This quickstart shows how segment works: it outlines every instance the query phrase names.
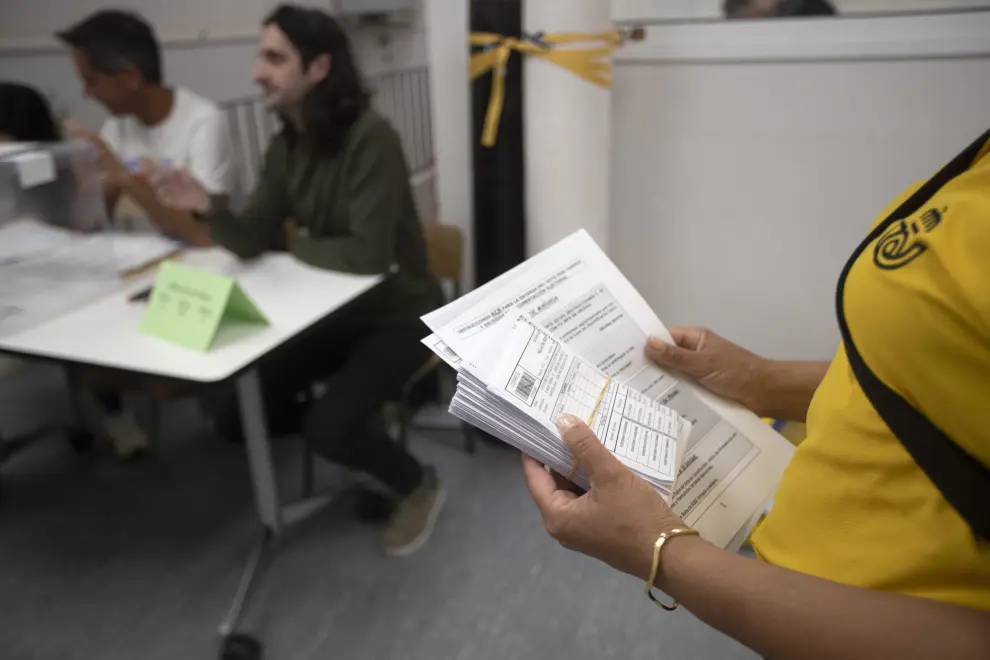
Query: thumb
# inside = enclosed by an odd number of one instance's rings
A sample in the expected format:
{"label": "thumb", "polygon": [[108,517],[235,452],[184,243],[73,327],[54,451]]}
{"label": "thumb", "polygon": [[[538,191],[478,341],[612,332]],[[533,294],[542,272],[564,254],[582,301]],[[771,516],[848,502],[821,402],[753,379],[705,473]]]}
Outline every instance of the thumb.
{"label": "thumb", "polygon": [[692,377],[698,355],[696,351],[690,350],[665,341],[657,337],[650,337],[646,347],[646,353],[649,358],[661,366],[673,368]]}
{"label": "thumb", "polygon": [[572,414],[562,414],[558,418],[556,423],[563,441],[573,455],[577,465],[587,473],[593,483],[609,479],[624,468],[615,456],[610,452],[585,423]]}

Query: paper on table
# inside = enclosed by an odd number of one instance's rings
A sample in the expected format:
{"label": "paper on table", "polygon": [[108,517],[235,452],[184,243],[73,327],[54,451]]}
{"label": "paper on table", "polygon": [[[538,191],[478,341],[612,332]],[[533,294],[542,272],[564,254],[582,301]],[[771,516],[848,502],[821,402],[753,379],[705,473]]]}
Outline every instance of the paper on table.
{"label": "paper on table", "polygon": [[75,234],[69,230],[51,225],[36,220],[24,218],[11,221],[0,225],[0,264],[34,258],[66,247],[70,244]]}
{"label": "paper on table", "polygon": [[181,249],[181,244],[156,234],[144,233],[114,232],[111,236],[114,264],[117,271],[122,274],[134,271],[150,265],[176,253]]}
{"label": "paper on table", "polygon": [[689,382],[681,382],[648,360],[643,352],[649,335],[671,340],[670,334],[645,301],[589,236],[582,230],[475,291],[423,318],[439,340],[470,366],[480,363],[502,319],[523,315],[607,375],[677,411],[693,425],[671,503],[675,511],[713,543],[725,547],[775,490],[794,448],[754,414]]}
{"label": "paper on table", "polygon": [[56,315],[66,312],[117,290],[121,283],[112,263],[112,247],[106,234],[83,234],[44,223],[31,218],[22,218],[0,225],[0,331],[5,334],[23,331]]}
{"label": "paper on table", "polygon": [[57,264],[62,263],[78,266],[89,264],[101,270],[111,267],[121,274],[138,269],[177,252],[181,247],[179,243],[155,234],[119,232],[102,232],[86,234],[46,223],[30,218],[23,218],[0,225],[0,265],[17,262],[22,264],[29,261],[41,259]]}

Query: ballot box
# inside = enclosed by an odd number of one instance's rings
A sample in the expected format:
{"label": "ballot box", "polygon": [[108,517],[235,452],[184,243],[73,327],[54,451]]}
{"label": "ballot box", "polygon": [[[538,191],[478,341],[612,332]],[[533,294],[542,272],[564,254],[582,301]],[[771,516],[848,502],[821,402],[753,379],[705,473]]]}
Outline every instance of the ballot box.
{"label": "ballot box", "polygon": [[46,144],[0,144],[0,335],[18,333],[114,292],[122,285],[115,261],[96,149],[83,141]]}

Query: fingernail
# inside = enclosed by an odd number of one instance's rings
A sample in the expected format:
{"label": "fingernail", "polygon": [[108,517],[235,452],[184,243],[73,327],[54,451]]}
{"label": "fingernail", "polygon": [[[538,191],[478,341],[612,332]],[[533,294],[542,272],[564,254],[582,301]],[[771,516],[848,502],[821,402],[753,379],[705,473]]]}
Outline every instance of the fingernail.
{"label": "fingernail", "polygon": [[649,346],[655,349],[663,349],[666,344],[663,340],[655,336],[651,336],[648,340]]}
{"label": "fingernail", "polygon": [[556,420],[556,426],[561,433],[565,433],[575,426],[580,424],[582,421],[572,414],[566,413],[558,416]]}

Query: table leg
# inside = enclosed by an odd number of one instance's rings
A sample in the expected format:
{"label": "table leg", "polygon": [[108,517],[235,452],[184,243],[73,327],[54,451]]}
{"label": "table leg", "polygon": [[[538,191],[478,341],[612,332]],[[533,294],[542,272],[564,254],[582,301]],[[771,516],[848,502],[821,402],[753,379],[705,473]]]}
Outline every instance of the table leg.
{"label": "table leg", "polygon": [[283,508],[280,502],[265,413],[259,373],[253,370],[240,377],[236,384],[242,424],[258,515],[264,529],[262,537],[253,551],[244,570],[230,609],[219,627],[219,632],[226,642],[234,641],[241,643],[249,641],[252,646],[258,643],[234,632],[249,598],[252,586],[274,545],[279,541],[286,529],[314,515],[334,500],[334,494],[322,494],[307,498]]}
{"label": "table leg", "polygon": [[260,378],[257,371],[252,370],[239,378],[236,384],[242,424],[258,516],[264,528],[264,533],[251,555],[245,567],[232,603],[218,630],[225,641],[233,635],[250,594],[253,583],[272,543],[281,536],[283,529],[283,519],[264,409]]}
{"label": "table leg", "polygon": [[259,518],[268,531],[275,537],[281,536],[283,522],[269,437],[260,380],[257,371],[251,370],[237,380],[237,391],[243,430]]}

